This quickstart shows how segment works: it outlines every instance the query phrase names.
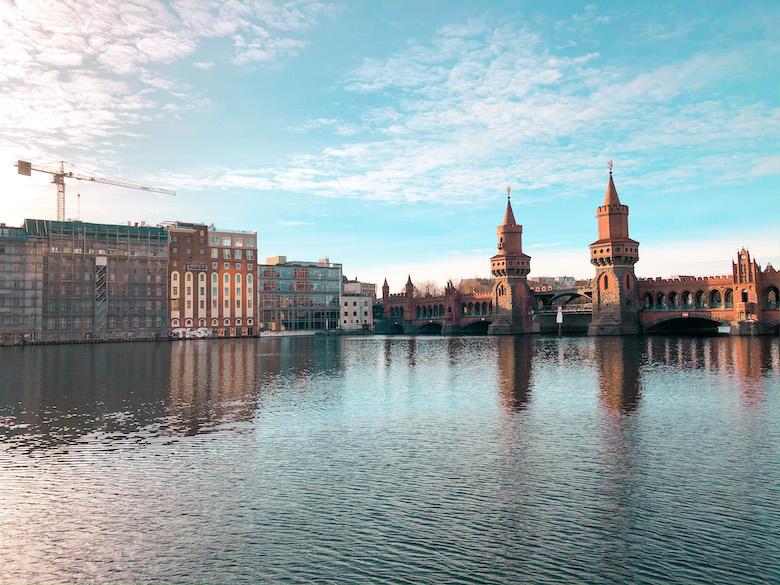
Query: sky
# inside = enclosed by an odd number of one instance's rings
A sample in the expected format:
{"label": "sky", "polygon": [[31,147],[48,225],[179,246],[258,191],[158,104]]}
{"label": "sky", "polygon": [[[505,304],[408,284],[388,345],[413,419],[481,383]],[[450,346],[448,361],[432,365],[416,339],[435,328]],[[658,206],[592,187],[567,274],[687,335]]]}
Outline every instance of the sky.
{"label": "sky", "polygon": [[213,223],[220,229],[257,230],[261,257],[280,255],[302,260],[330,259],[344,264],[344,274],[401,289],[407,278],[438,281],[487,275],[508,186],[534,276],[591,276],[586,246],[596,238],[595,208],[603,201],[610,158],[620,199],[630,207],[630,235],[640,242],[639,276],[728,274],[738,248],[745,245],[761,263],[780,264],[780,2],[504,2],[414,1],[356,2],[211,0],[0,0],[0,222],[19,225],[25,217],[55,218],[56,192],[47,175],[18,176],[13,165],[20,158],[51,169],[64,159],[73,170],[176,190],[176,197],[71,181],[67,186],[67,217],[97,222],[184,220]]}

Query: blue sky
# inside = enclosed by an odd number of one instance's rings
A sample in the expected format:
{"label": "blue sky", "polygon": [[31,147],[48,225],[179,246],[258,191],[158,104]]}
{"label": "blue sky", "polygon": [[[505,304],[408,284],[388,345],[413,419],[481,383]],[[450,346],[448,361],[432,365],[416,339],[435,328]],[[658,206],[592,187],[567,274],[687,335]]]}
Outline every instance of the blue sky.
{"label": "blue sky", "polygon": [[63,158],[79,168],[178,190],[175,197],[70,183],[67,216],[76,216],[75,193],[81,192],[81,218],[86,221],[183,220],[214,222],[219,228],[258,229],[262,257],[281,254],[298,259],[330,258],[344,263],[345,273],[379,281],[387,274],[393,289],[402,287],[407,271],[415,278],[442,280],[487,274],[496,225],[503,215],[504,185],[511,184],[516,217],[524,226],[524,246],[532,258],[532,275],[590,275],[586,247],[595,237],[595,208],[604,197],[607,159],[614,159],[617,190],[630,208],[631,235],[641,242],[639,275],[727,273],[737,247],[747,245],[762,262],[780,263],[780,83],[780,4],[773,2],[598,2],[377,2],[133,1],[0,3],[0,221],[19,223],[23,217],[53,217],[54,190],[44,177],[16,177],[12,163],[19,157],[47,164]]}

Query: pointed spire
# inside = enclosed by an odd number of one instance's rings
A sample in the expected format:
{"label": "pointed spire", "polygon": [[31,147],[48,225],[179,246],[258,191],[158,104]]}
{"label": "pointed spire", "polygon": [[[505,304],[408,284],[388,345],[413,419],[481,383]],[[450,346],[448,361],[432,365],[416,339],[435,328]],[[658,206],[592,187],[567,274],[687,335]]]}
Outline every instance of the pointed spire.
{"label": "pointed spire", "polygon": [[410,274],[408,275],[408,279],[406,285],[407,286],[413,286],[412,280],[411,279]]}
{"label": "pointed spire", "polygon": [[613,180],[612,175],[612,170],[613,164],[612,160],[608,161],[609,175],[609,180],[605,195],[604,206],[616,205],[621,205]]}
{"label": "pointed spire", "polygon": [[503,221],[503,225],[517,225],[516,222],[511,205],[510,196],[511,190],[511,186],[506,186],[507,200],[507,204]]}

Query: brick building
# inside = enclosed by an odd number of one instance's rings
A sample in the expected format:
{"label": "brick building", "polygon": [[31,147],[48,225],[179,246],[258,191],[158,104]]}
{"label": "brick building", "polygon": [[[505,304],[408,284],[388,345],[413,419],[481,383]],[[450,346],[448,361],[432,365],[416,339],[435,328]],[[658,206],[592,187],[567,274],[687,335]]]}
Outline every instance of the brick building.
{"label": "brick building", "polygon": [[254,335],[256,318],[257,232],[217,230],[204,224],[181,222],[165,223],[170,233],[170,327],[171,335],[177,337],[237,337]]}

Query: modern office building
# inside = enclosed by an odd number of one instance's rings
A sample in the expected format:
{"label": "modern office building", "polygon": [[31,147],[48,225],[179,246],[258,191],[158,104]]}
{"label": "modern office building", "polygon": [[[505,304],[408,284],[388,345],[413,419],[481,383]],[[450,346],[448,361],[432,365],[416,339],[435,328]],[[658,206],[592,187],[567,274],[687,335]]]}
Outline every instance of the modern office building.
{"label": "modern office building", "polygon": [[364,332],[369,332],[373,331],[373,299],[370,295],[352,294],[344,293],[341,298],[341,322],[340,326],[342,330],[355,332],[359,331]]}
{"label": "modern office building", "polygon": [[42,238],[29,237],[24,227],[10,227],[0,223],[0,345],[11,345],[42,340],[43,270],[43,261],[48,242]]}
{"label": "modern office building", "polygon": [[255,334],[256,308],[256,273],[257,233],[253,232],[217,230],[204,224],[183,222],[170,222],[165,224],[170,234],[170,279],[169,283],[171,335],[181,337],[231,337],[250,336]]}
{"label": "modern office building", "polygon": [[258,331],[325,331],[338,329],[340,321],[340,299],[342,287],[342,264],[331,263],[327,257],[317,262],[290,261],[284,256],[267,258],[267,263],[258,267],[259,276],[258,291],[259,304]]}

